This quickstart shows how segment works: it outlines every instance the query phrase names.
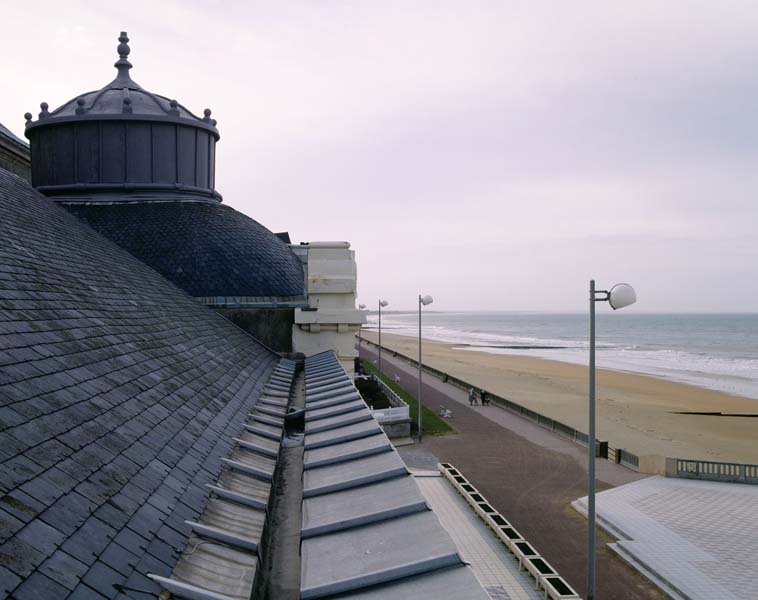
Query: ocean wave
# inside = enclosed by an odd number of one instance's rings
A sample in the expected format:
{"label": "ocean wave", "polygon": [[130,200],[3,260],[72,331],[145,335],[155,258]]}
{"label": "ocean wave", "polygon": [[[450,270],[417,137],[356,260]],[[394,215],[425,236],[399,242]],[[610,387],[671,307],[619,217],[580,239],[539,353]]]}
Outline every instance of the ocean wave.
{"label": "ocean wave", "polygon": [[[699,315],[635,315],[633,320],[608,319],[602,329],[605,339],[599,339],[597,345],[597,363],[599,367],[644,374],[752,398],[758,398],[758,351],[750,333],[758,322],[758,317],[747,317],[743,315],[711,317]],[[538,357],[576,364],[588,364],[588,344],[586,322],[578,315],[531,315],[459,313],[431,313],[426,315],[423,327],[424,338],[458,345],[470,351]],[[382,329],[386,332],[414,337],[418,335],[417,313],[395,313],[382,316]],[[368,327],[377,327],[376,315],[370,315]]]}

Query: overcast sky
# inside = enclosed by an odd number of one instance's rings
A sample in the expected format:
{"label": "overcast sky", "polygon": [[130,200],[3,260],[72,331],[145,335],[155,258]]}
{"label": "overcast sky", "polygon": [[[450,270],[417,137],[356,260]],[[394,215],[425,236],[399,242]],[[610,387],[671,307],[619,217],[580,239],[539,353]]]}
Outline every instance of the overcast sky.
{"label": "overcast sky", "polygon": [[133,78],[144,88],[177,99],[196,114],[210,106],[222,135],[217,150],[217,187],[227,203],[276,231],[289,230],[294,240],[349,240],[358,255],[360,301],[373,305],[381,295],[395,308],[412,308],[418,291],[435,296],[434,309],[582,310],[586,303],[588,278],[595,276],[600,286],[627,280],[638,289],[640,311],[756,311],[758,304],[758,5],[754,1],[516,2],[224,2],[2,2],[0,122],[22,136],[24,111],[38,112],[41,100],[55,107],[82,92],[100,88],[113,78],[118,32],[129,31]]}

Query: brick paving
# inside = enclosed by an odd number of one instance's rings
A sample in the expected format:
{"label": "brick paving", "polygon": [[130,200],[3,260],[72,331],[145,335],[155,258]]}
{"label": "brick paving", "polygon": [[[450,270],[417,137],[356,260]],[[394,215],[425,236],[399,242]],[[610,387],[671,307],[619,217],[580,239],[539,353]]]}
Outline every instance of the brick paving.
{"label": "brick paving", "polygon": [[[619,551],[644,569],[647,564],[654,570],[653,575],[672,587],[674,596],[693,600],[730,599],[755,597],[758,580],[758,487],[749,485],[651,477],[647,479],[603,492],[597,496],[597,515],[627,539],[618,541]],[[577,502],[584,509],[586,497]]]}
{"label": "brick paving", "polygon": [[[452,424],[458,432],[449,435],[424,438],[423,447],[443,461],[453,463],[486,496],[493,506],[518,528],[521,532],[583,597],[586,591],[586,520],[569,505],[573,500],[586,494],[586,469],[575,449],[569,450],[567,442],[549,434],[551,442],[540,439],[541,445],[523,437],[530,431],[527,423],[515,416],[507,415],[516,422],[510,428],[483,415],[485,411],[506,413],[496,406],[469,408],[461,391],[430,376],[424,376],[424,405],[438,412],[441,404],[453,410]],[[598,530],[597,598],[612,600],[663,599],[666,595],[627,564],[605,545],[616,540]],[[384,370],[400,377],[400,385],[409,390],[415,390],[417,382],[414,370],[388,353],[383,353]],[[375,358],[374,351],[361,347],[361,356],[371,360]],[[598,490],[608,489],[610,485],[602,480],[598,482]],[[621,484],[627,476],[623,470],[616,477]],[[639,477],[630,473],[627,480]],[[538,427],[534,426],[533,434],[538,435]],[[616,470],[624,468],[608,465]]]}

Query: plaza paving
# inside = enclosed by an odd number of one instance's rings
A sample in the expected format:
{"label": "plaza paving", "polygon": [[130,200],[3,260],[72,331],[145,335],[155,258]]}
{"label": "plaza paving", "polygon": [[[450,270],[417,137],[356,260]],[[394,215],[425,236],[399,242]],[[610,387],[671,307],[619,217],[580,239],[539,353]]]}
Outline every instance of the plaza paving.
{"label": "plaza paving", "polygon": [[[620,540],[612,546],[624,558],[662,584],[673,597],[697,600],[730,600],[740,598],[758,598],[758,486],[653,477],[601,492],[597,497],[598,520]],[[575,507],[582,512],[586,512],[586,496],[575,503]]]}

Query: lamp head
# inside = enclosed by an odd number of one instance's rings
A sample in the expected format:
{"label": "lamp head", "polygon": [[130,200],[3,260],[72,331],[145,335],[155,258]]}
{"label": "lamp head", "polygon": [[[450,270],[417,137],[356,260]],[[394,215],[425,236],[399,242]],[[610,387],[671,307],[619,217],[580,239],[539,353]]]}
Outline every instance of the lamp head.
{"label": "lamp head", "polygon": [[433,302],[433,298],[429,295],[422,295],[424,296],[420,296],[420,302],[425,306],[430,304]]}
{"label": "lamp head", "polygon": [[379,306],[381,307],[385,307],[390,303],[386,300],[379,300]]}
{"label": "lamp head", "polygon": [[623,283],[613,285],[608,294],[608,301],[612,309],[617,310],[635,303],[636,301],[636,292],[629,284]]}
{"label": "lamp head", "polygon": [[359,310],[363,310],[366,309],[366,305],[364,304],[359,304]]}

